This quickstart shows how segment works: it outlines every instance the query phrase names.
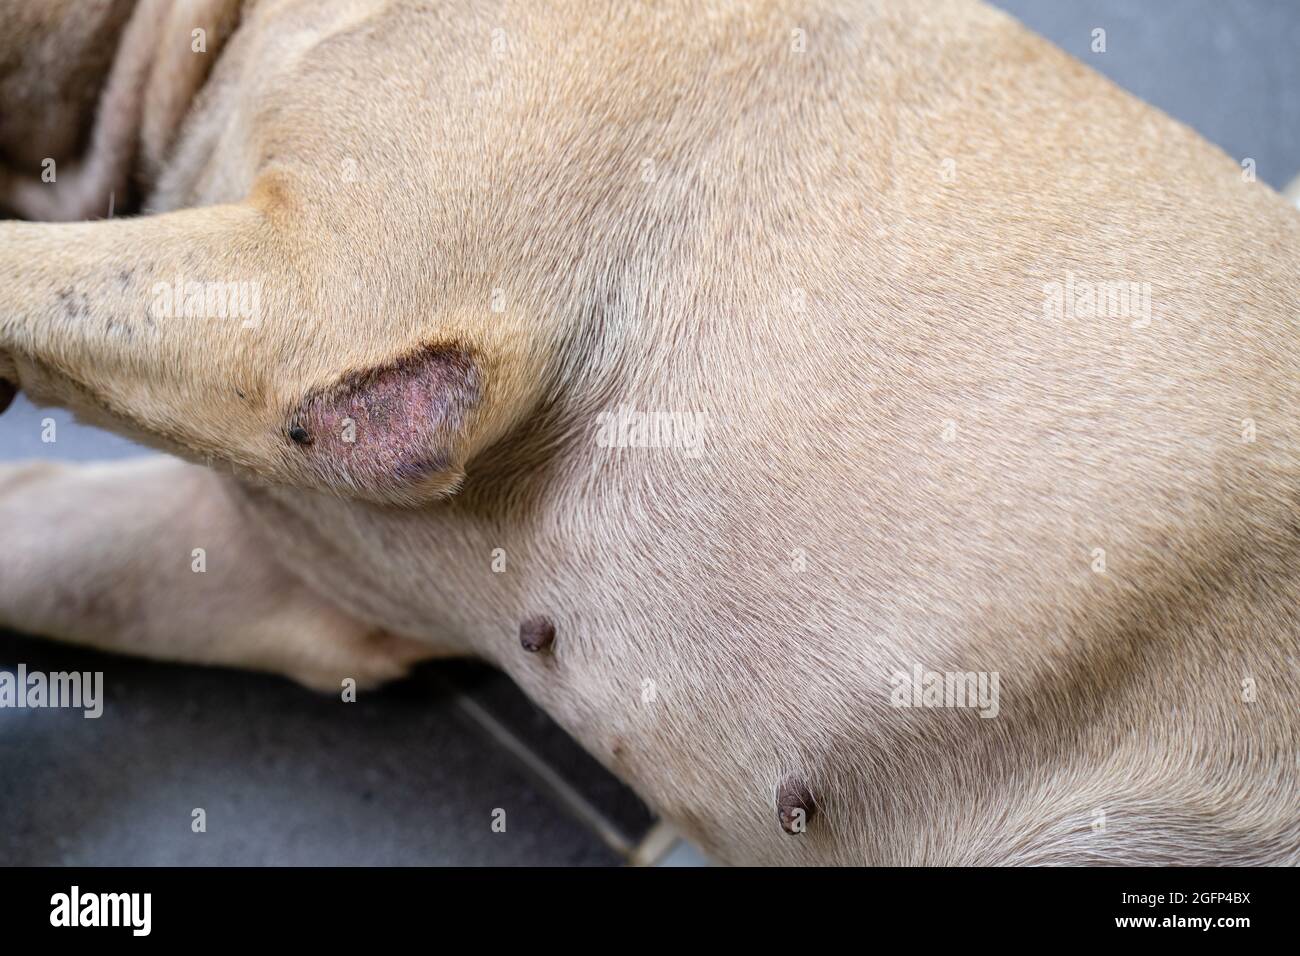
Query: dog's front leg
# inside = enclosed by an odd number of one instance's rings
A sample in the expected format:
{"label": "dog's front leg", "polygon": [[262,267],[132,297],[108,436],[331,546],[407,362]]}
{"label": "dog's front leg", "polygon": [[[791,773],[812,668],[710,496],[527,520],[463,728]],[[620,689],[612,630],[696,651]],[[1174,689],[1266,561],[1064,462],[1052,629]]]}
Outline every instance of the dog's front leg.
{"label": "dog's front leg", "polygon": [[[0,223],[0,376],[15,382],[36,401],[67,405],[87,417],[159,442],[197,458],[211,458],[270,472],[276,457],[273,414],[283,324],[261,323],[257,314],[239,315],[238,288],[257,289],[259,309],[284,315],[305,289],[287,266],[289,260],[265,214],[253,205],[215,207],[154,217],[68,224]],[[233,296],[206,295],[211,289],[236,290]],[[226,316],[213,312],[224,303]]]}
{"label": "dog's front leg", "polygon": [[330,605],[268,556],[269,549],[223,479],[200,467],[161,457],[103,465],[77,466],[43,463],[0,466],[0,626],[121,652],[162,659],[250,668],[284,674],[316,689],[337,693],[349,677],[363,687],[401,676],[417,660],[436,655],[435,647],[380,632]]}
{"label": "dog's front leg", "polygon": [[473,344],[420,323],[421,315],[358,316],[348,312],[350,290],[321,263],[337,262],[342,251],[295,224],[288,192],[264,176],[248,202],[138,218],[73,224],[1,223],[0,228],[0,377],[28,392],[35,401],[67,405],[88,421],[119,430],[188,458],[233,470],[239,477],[307,487],[386,503],[419,504],[456,488],[470,443],[465,434],[481,402],[483,382]]}

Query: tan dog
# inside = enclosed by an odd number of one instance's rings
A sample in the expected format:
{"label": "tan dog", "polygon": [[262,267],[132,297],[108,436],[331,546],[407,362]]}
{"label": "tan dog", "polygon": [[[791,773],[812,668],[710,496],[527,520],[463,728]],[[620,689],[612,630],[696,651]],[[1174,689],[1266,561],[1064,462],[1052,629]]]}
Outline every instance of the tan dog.
{"label": "tan dog", "polygon": [[[989,8],[969,2],[533,3],[300,0],[102,3],[75,17],[49,0],[9,0],[3,8],[0,144],[12,164],[3,199],[17,215],[97,222],[0,224],[0,376],[33,397],[185,457],[82,469],[41,464],[0,469],[0,624],[154,657],[272,669],[322,689],[395,677],[420,657],[475,654],[503,668],[582,743],[720,861],[778,863],[1295,862],[1300,842],[1297,777],[1300,599],[1300,215],[1226,156]],[[149,215],[104,219],[133,188]],[[44,157],[68,172],[41,183]]]}

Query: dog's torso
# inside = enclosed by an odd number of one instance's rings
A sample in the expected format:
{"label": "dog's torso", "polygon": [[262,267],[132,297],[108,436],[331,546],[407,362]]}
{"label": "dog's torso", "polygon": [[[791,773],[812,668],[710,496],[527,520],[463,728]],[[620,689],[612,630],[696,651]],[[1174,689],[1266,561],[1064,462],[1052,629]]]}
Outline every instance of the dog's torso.
{"label": "dog's torso", "polygon": [[[299,248],[334,279],[309,308],[323,328],[292,347],[370,355],[444,324],[510,344],[515,327],[541,327],[547,356],[511,382],[525,408],[469,461],[458,493],[412,510],[231,477],[228,486],[286,568],[361,621],[499,665],[600,759],[719,860],[739,863],[1250,862],[1293,858],[1298,844],[1296,636],[1300,414],[1295,340],[1300,217],[1225,156],[991,10],[962,3],[802,3],[618,9],[292,0],[251,4],[183,124],[147,206],[154,211],[237,201],[270,178],[277,209],[307,237]],[[995,697],[964,706],[920,688],[929,674],[969,674]],[[540,614],[555,624],[554,649],[537,655],[520,648],[519,622]],[[791,797],[808,814],[806,833],[782,832]]]}

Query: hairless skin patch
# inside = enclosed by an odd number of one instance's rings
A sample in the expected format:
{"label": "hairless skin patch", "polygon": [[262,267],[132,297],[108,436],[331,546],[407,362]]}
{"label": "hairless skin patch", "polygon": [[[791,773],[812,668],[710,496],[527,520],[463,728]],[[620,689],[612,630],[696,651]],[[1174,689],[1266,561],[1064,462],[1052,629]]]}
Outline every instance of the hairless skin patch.
{"label": "hairless skin patch", "polygon": [[400,497],[403,487],[421,483],[453,468],[453,447],[465,419],[482,396],[479,370],[467,352],[458,348],[434,346],[410,354],[389,365],[349,375],[333,386],[308,395],[288,421],[286,436],[327,484]]}

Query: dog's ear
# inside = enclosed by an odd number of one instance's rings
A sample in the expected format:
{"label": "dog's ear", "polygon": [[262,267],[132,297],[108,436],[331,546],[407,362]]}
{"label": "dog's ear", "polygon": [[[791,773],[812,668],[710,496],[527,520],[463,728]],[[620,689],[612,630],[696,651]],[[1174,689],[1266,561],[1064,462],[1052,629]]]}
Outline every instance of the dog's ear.
{"label": "dog's ear", "polygon": [[289,417],[285,431],[293,466],[306,470],[309,483],[365,498],[401,504],[413,504],[454,491],[463,477],[463,436],[466,423],[483,396],[480,368],[467,348],[437,344],[409,354],[383,367],[352,372],[334,384],[307,395]]}

